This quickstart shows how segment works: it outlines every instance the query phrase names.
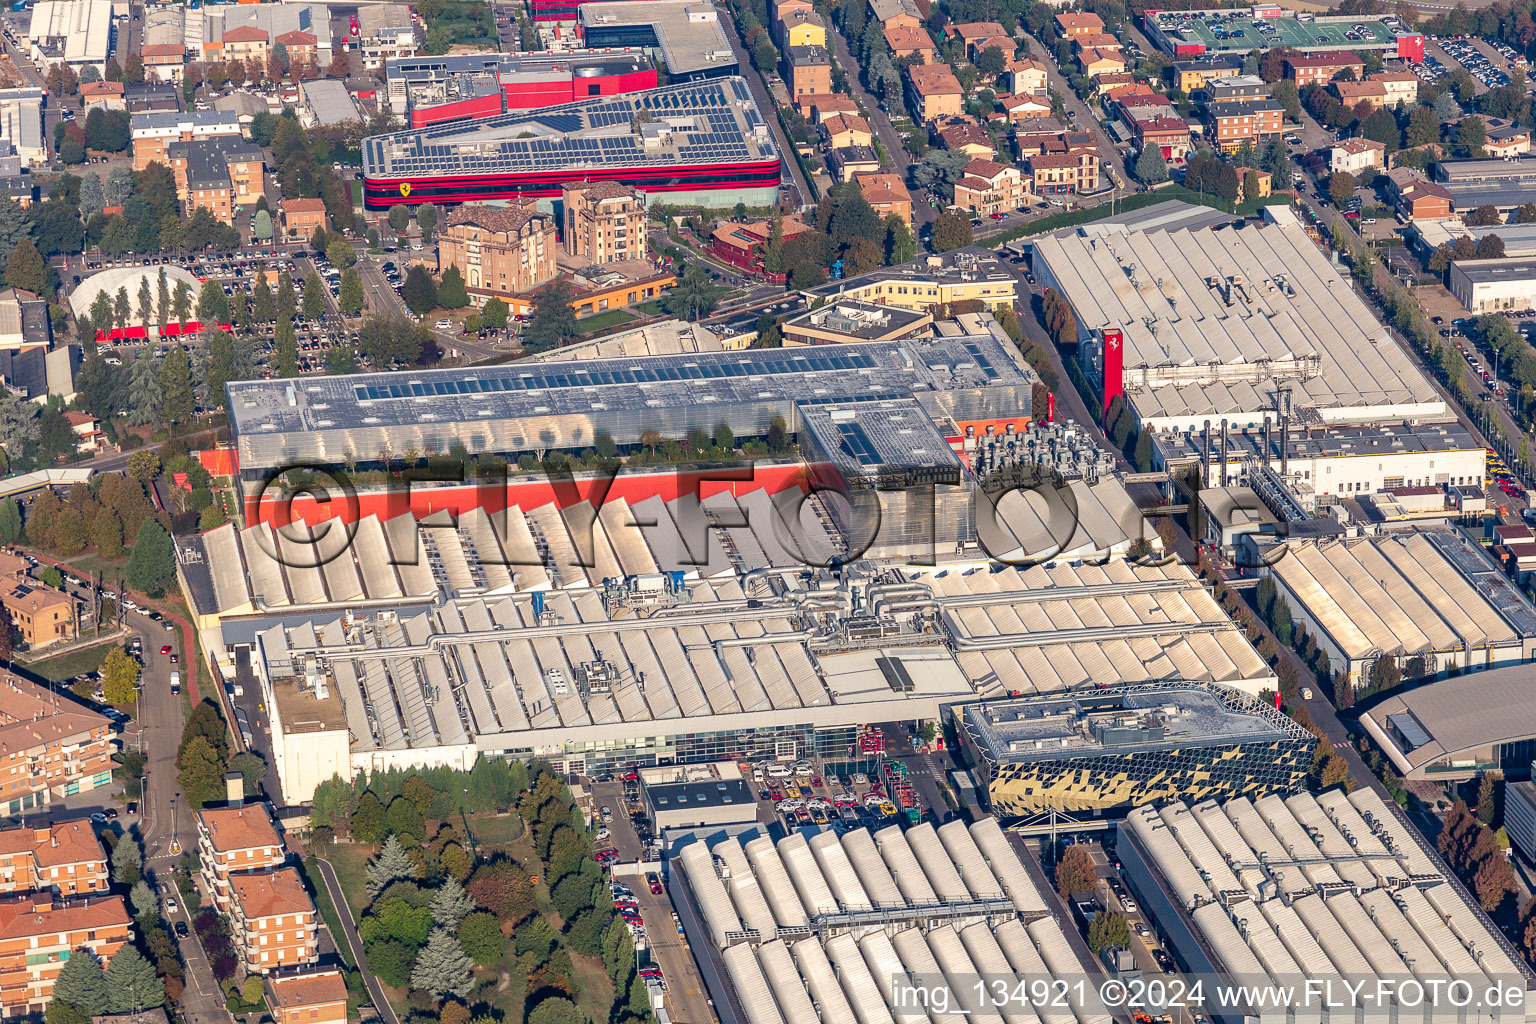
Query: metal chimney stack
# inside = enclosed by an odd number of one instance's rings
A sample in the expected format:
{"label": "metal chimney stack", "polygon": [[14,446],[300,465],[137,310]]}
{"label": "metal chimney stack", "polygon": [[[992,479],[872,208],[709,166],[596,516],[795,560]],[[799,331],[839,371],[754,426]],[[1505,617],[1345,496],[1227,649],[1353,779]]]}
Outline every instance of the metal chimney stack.
{"label": "metal chimney stack", "polygon": [[1220,422],[1221,433],[1220,438],[1221,465],[1220,470],[1220,486],[1224,488],[1228,485],[1228,473],[1227,469],[1228,457],[1228,420],[1224,417]]}

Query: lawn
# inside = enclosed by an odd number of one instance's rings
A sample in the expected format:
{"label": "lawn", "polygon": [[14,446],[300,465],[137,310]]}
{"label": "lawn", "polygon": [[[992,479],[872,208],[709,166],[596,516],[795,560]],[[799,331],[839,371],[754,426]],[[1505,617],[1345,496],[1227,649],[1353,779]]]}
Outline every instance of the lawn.
{"label": "lawn", "polygon": [[320,852],[325,860],[330,863],[356,920],[360,919],[363,911],[368,902],[366,894],[366,868],[368,860],[377,852],[377,847],[353,844],[337,843]]}
{"label": "lawn", "polygon": [[[474,816],[468,819],[468,826],[472,840],[477,847],[501,847],[512,843],[521,837],[525,831],[523,820],[519,814],[511,813],[506,815],[484,814]],[[480,855],[481,859],[486,859],[487,853],[481,850]]]}
{"label": "lawn", "polygon": [[599,331],[611,328],[635,320],[636,316],[627,309],[614,309],[583,318],[578,323],[584,333],[589,335]]}
{"label": "lawn", "polygon": [[116,641],[108,641],[94,646],[77,650],[58,656],[37,661],[30,664],[18,662],[31,673],[48,682],[62,682],[70,680],[86,672],[99,669],[108,652],[117,645]]}
{"label": "lawn", "polygon": [[664,311],[662,307],[660,299],[653,299],[633,306],[635,312],[645,316],[658,316],[662,315]]}

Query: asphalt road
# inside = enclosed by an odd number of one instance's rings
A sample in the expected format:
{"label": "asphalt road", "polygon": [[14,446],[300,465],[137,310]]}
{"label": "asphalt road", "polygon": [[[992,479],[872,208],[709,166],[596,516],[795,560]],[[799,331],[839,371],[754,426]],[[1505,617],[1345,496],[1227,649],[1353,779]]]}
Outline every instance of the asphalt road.
{"label": "asphalt road", "polygon": [[388,1024],[399,1024],[396,1014],[374,974],[367,969],[363,946],[353,917],[333,868],[328,861],[317,857],[319,872],[337,912],[346,940],[367,987],[373,1003]]}
{"label": "asphalt road", "polygon": [[728,9],[721,7],[718,11],[719,16],[727,25],[725,33],[744,78],[755,101],[772,133],[781,153],[781,166],[789,175],[799,193],[799,205],[811,203],[812,193],[794,157],[794,149],[784,132],[777,117],[769,114],[777,108],[769,96],[761,75],[755,70],[750,56],[744,47],[740,34]]}

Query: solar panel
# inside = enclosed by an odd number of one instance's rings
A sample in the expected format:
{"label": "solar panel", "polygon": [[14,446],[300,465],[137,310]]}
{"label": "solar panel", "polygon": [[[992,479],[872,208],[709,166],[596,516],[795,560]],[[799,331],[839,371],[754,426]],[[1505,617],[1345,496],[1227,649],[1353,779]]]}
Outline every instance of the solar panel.
{"label": "solar panel", "polygon": [[879,465],[882,461],[876,454],[872,444],[861,424],[854,422],[841,422],[836,425],[844,448],[861,466],[871,467]]}

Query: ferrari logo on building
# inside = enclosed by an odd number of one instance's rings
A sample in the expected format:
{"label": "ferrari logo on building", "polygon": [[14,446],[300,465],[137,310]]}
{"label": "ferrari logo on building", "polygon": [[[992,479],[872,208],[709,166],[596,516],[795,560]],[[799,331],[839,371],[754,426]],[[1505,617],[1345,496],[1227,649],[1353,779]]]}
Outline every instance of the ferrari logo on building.
{"label": "ferrari logo on building", "polygon": [[408,197],[412,189],[410,182],[402,182],[399,187],[399,192],[402,197]]}

